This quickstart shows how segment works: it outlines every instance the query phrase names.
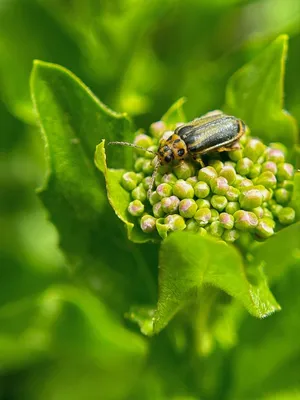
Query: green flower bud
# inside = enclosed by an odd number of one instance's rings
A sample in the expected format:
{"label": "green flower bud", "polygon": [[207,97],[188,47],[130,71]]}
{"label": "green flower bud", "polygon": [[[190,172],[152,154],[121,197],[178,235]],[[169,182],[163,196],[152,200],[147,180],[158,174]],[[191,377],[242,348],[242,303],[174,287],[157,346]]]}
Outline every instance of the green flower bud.
{"label": "green flower bud", "polygon": [[152,153],[157,153],[158,147],[158,146],[153,145],[148,147],[146,152],[145,153],[145,158],[153,160],[155,156],[156,155]]}
{"label": "green flower bud", "polygon": [[261,206],[261,205],[263,201],[263,196],[260,190],[254,187],[250,187],[252,188],[246,188],[242,190],[239,197],[239,201],[242,208],[248,210]]}
{"label": "green flower bud", "polygon": [[281,209],[278,214],[278,218],[281,224],[286,225],[288,225],[294,222],[295,218],[295,211],[293,208],[289,207],[285,207]]}
{"label": "green flower bud", "polygon": [[143,232],[148,233],[150,233],[156,230],[156,218],[153,217],[153,216],[146,214],[144,215],[143,215],[140,222],[140,226]]}
{"label": "green flower bud", "polygon": [[159,202],[161,198],[157,192],[155,191],[151,193],[149,200],[150,204],[153,205]]}
{"label": "green flower bud", "polygon": [[179,215],[175,214],[171,215],[168,215],[165,219],[165,224],[168,226],[171,231],[181,231],[185,229],[186,227],[185,221],[184,218]]}
{"label": "green flower bud", "polygon": [[222,169],[220,170],[219,175],[225,177],[229,185],[233,184],[235,182],[236,178],[236,172],[234,166],[224,165]]}
{"label": "green flower bud", "polygon": [[250,139],[247,143],[244,149],[244,156],[248,158],[254,162],[256,162],[261,155],[263,155],[266,147],[260,140],[256,139]]}
{"label": "green flower bud", "polygon": [[239,187],[241,183],[245,178],[242,176],[238,174],[236,175],[236,179],[233,185],[235,187]]}
{"label": "green flower bud", "polygon": [[236,169],[237,172],[242,175],[246,175],[249,174],[251,169],[253,165],[253,161],[250,159],[246,157],[244,157],[237,162]]}
{"label": "green flower bud", "polygon": [[166,183],[170,185],[172,185],[176,183],[177,179],[177,177],[172,173],[167,173],[162,176],[161,183]]}
{"label": "green flower bud", "polygon": [[253,179],[257,177],[261,174],[261,170],[262,168],[260,164],[254,164],[250,169],[249,175],[248,173],[249,178]]}
{"label": "green flower bud", "polygon": [[271,211],[274,216],[278,218],[278,216],[280,212],[283,208],[283,206],[276,203],[272,204],[271,205]]}
{"label": "green flower bud", "polygon": [[160,218],[164,216],[165,215],[164,211],[162,207],[162,203],[160,202],[158,202],[154,204],[152,208],[153,210],[153,214],[156,218]]}
{"label": "green flower bud", "polygon": [[273,235],[274,233],[274,225],[275,225],[273,220],[267,217],[266,217],[259,219],[257,227],[255,229],[256,234],[260,237],[263,238],[267,238]]}
{"label": "green flower bud", "polygon": [[149,175],[153,173],[154,168],[152,164],[152,160],[148,159],[145,159],[143,166],[143,172],[148,175]]}
{"label": "green flower bud", "polygon": [[292,164],[286,163],[282,163],[278,164],[277,178],[279,182],[281,182],[285,180],[290,180],[293,178],[294,174],[294,168]]}
{"label": "green flower bud", "polygon": [[234,201],[238,200],[240,193],[240,191],[236,188],[231,186],[230,185],[226,194],[226,197],[228,201]]}
{"label": "green flower bud", "polygon": [[198,232],[199,228],[199,224],[193,219],[188,219],[186,222],[186,230],[192,232]]}
{"label": "green flower bud", "polygon": [[169,196],[171,197],[166,197],[161,199],[162,208],[165,213],[168,214],[172,214],[177,212],[179,206],[180,200],[175,196]]}
{"label": "green flower bud", "polygon": [[167,224],[165,224],[165,218],[160,218],[156,220],[156,228],[159,235],[160,235],[162,239],[165,239],[167,236],[170,229],[169,225]]}
{"label": "green flower bud", "polygon": [[280,163],[284,163],[285,157],[283,151],[279,149],[275,148],[267,148],[265,155],[266,155],[266,159],[269,161],[273,161],[278,164]]}
{"label": "green flower bud", "polygon": [[[142,147],[146,149],[151,146],[152,146],[153,143],[151,138],[148,135],[144,134],[138,134],[135,138],[133,144],[134,142],[134,145]],[[137,154],[139,154],[144,156],[144,154],[143,150],[140,150],[136,149]]]}
{"label": "green flower bud", "polygon": [[137,172],[141,172],[143,170],[143,166],[145,161],[145,158],[143,157],[138,157],[135,162],[134,167],[135,171]]}
{"label": "green flower bud", "polygon": [[211,205],[218,211],[222,211],[224,210],[228,203],[228,201],[225,196],[217,195],[213,195],[211,199]]}
{"label": "green flower bud", "polygon": [[[171,168],[172,168],[171,164],[163,164],[158,167],[158,173],[162,175],[163,177],[163,175],[171,172]],[[152,161],[152,165],[155,169],[155,165],[157,161],[157,158],[154,158]]]}
{"label": "green flower bud", "polygon": [[289,191],[292,192],[294,188],[294,182],[290,180],[285,180],[280,183],[280,187],[284,188]]}
{"label": "green flower bud", "polygon": [[210,183],[211,188],[214,194],[221,195],[225,195],[227,192],[229,188],[228,182],[227,182],[226,178],[222,177],[217,177],[212,179]]}
{"label": "green flower bud", "polygon": [[251,180],[244,178],[246,179],[244,179],[240,182],[238,188],[239,186],[239,189],[250,187],[254,186],[253,185],[253,182]]}
{"label": "green flower bud", "polygon": [[224,212],[219,215],[219,220],[222,227],[226,229],[232,229],[234,225],[234,219],[233,215],[229,214],[225,212]]}
{"label": "green flower bud", "polygon": [[265,161],[265,159],[264,155],[262,156],[260,156],[257,161],[256,163],[259,164],[263,164]]}
{"label": "green flower bud", "polygon": [[245,231],[250,230],[256,227],[258,223],[258,219],[256,215],[252,212],[241,210],[238,211],[234,213],[235,227],[240,230]]}
{"label": "green flower bud", "polygon": [[211,218],[211,210],[208,208],[201,208],[197,210],[194,216],[194,218],[200,226],[204,226],[208,224]]}
{"label": "green flower bud", "polygon": [[255,179],[255,184],[258,185],[262,185],[266,187],[267,188],[274,188],[276,185],[277,181],[275,176],[272,172],[268,171],[264,171],[259,177]]}
{"label": "green flower bud", "polygon": [[275,197],[276,201],[280,204],[286,204],[290,199],[290,192],[288,191],[284,188],[280,188],[276,190],[275,191]]}
{"label": "green flower bud", "polygon": [[229,230],[225,230],[222,236],[222,239],[229,243],[233,243],[234,242],[239,238],[239,234],[237,230],[233,229]]}
{"label": "green flower bud", "polygon": [[193,186],[193,188],[198,181],[197,177],[195,176],[191,176],[193,177],[188,177],[190,178],[186,179],[186,182]]}
{"label": "green flower bud", "polygon": [[161,183],[156,189],[157,192],[160,198],[166,197],[170,197],[172,194],[172,186],[166,183]]}
{"label": "green flower bud", "polygon": [[148,190],[152,181],[152,177],[150,176],[145,177],[142,181],[143,187],[144,185],[145,190]]}
{"label": "green flower bud", "polygon": [[179,212],[182,217],[187,218],[192,218],[195,214],[198,208],[197,204],[196,204],[195,200],[191,199],[184,199],[180,201],[179,206]]}
{"label": "green flower bud", "polygon": [[174,184],[173,189],[173,191],[174,195],[178,197],[180,199],[189,198],[193,198],[194,196],[194,190],[192,186],[181,179],[180,179]]}
{"label": "green flower bud", "polygon": [[167,129],[165,122],[161,121],[158,121],[151,124],[149,130],[152,136],[156,138],[160,139],[162,135]]}
{"label": "green flower bud", "polygon": [[226,212],[233,215],[234,213],[240,209],[240,206],[238,202],[228,202],[228,203],[225,209]]}
{"label": "green flower bud", "polygon": [[199,198],[204,198],[208,196],[210,192],[210,188],[208,184],[206,182],[200,181],[195,184],[194,189],[195,196]]}
{"label": "green flower bud", "polygon": [[216,237],[221,237],[224,231],[224,228],[220,222],[221,221],[214,221],[210,224],[209,229],[208,229],[210,234]]}
{"label": "green flower bud", "polygon": [[218,174],[214,168],[210,166],[199,169],[198,178],[199,181],[203,181],[209,184],[212,179],[217,177],[218,175]]}
{"label": "green flower bud", "polygon": [[275,162],[271,161],[266,161],[266,162],[262,164],[262,172],[269,171],[273,173],[275,176],[277,173],[277,166]]}
{"label": "green flower bud", "polygon": [[173,167],[173,171],[175,175],[176,175],[178,179],[186,179],[190,177],[195,174],[195,169],[194,165],[190,162],[184,161],[180,161],[178,164]]}
{"label": "green flower bud", "polygon": [[263,198],[263,202],[270,200],[272,196],[272,189],[267,189],[262,185],[256,185],[255,188],[259,190],[262,194]]}
{"label": "green flower bud", "polygon": [[229,158],[233,161],[238,162],[241,158],[242,160],[243,154],[243,150],[241,149],[236,149],[238,150],[230,151],[229,154]]}
{"label": "green flower bud", "polygon": [[218,221],[219,219],[219,212],[217,210],[213,209],[211,209],[211,220],[210,220],[211,222]]}
{"label": "green flower bud", "polygon": [[121,179],[121,183],[124,189],[128,191],[132,191],[137,185],[138,182],[138,178],[135,172],[127,172],[125,173],[124,173]]}
{"label": "green flower bud", "polygon": [[139,185],[143,180],[144,178],[144,174],[141,172],[136,174],[137,178],[137,181]]}
{"label": "green flower bud", "polygon": [[273,214],[272,213],[268,208],[264,207],[263,208],[263,216],[266,217],[273,219],[271,218],[273,218]]}
{"label": "green flower bud", "polygon": [[258,218],[262,218],[264,215],[264,210],[263,208],[259,206],[260,207],[253,208],[252,212],[256,213],[255,214]]}
{"label": "green flower bud", "polygon": [[135,200],[131,202],[130,201],[128,208],[128,212],[133,216],[140,216],[143,214],[144,210],[144,204],[139,200]]}
{"label": "green flower bud", "polygon": [[162,175],[159,173],[157,173],[155,177],[155,178],[154,182],[156,186],[160,185],[162,180]]}
{"label": "green flower bud", "polygon": [[238,242],[237,242],[239,246],[243,249],[248,250],[253,242],[253,238],[251,233],[246,231],[239,231],[238,234],[239,232]]}
{"label": "green flower bud", "polygon": [[201,227],[199,227],[198,234],[201,236],[206,236],[207,234],[207,232],[205,228]]}
{"label": "green flower bud", "polygon": [[135,200],[141,200],[139,201],[144,202],[147,198],[147,193],[145,189],[144,188],[143,184],[139,184],[131,193],[132,198]]}
{"label": "green flower bud", "polygon": [[234,168],[234,171],[236,167],[236,163],[232,161],[225,161],[224,164],[224,166],[230,166]]}
{"label": "green flower bud", "polygon": [[223,162],[219,160],[210,160],[209,163],[209,165],[215,169],[218,174],[224,166]]}
{"label": "green flower bud", "polygon": [[196,203],[198,207],[199,208],[210,208],[211,206],[210,201],[207,199],[198,199],[197,201],[196,199]]}

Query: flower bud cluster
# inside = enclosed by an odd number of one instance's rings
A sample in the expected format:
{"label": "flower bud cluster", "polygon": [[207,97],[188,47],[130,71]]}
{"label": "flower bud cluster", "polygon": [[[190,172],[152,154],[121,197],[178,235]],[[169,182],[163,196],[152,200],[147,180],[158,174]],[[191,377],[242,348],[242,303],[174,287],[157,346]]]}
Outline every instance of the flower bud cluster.
{"label": "flower bud cluster", "polygon": [[[147,194],[156,160],[155,155],[149,151],[137,150],[134,170],[124,173],[120,184],[131,194],[132,200],[128,206],[130,216],[137,217],[142,231],[149,233],[157,232],[164,239],[170,232],[184,230],[196,232],[201,235],[209,234],[229,242],[239,241],[246,245],[252,240],[266,239],[271,236],[279,229],[294,222],[296,213],[290,204],[293,188],[294,167],[285,161],[286,150],[283,145],[276,143],[266,146],[260,140],[245,134],[240,141],[240,149],[228,152],[208,154],[205,158],[206,166],[202,167],[190,159],[168,165],[160,166],[149,199]],[[163,122],[159,121],[150,126],[150,135],[142,134],[137,135],[134,143],[154,152],[158,149],[161,136],[169,136],[172,132],[167,133]]]}

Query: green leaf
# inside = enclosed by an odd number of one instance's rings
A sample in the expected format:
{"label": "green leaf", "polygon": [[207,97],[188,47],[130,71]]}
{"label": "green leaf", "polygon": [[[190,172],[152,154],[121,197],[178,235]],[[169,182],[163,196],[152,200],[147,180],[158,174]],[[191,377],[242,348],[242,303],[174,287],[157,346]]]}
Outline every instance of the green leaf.
{"label": "green leaf", "polygon": [[298,171],[295,173],[294,180],[294,185],[293,196],[291,202],[291,206],[295,209],[296,213],[296,216],[297,220],[300,220],[300,171]]}
{"label": "green leaf", "polygon": [[186,118],[183,110],[183,106],[186,101],[186,97],[181,97],[172,105],[162,117],[161,120],[165,122],[169,130],[170,129],[174,129],[177,122],[186,122]]}
{"label": "green leaf", "polygon": [[234,248],[222,242],[218,242],[210,238],[204,238],[188,232],[176,232],[171,235],[163,242],[160,253],[159,272],[159,296],[156,315],[154,321],[154,333],[157,333],[164,328],[173,316],[188,303],[196,301],[197,297],[204,286],[211,285],[223,290],[240,301],[251,315],[262,318],[280,309],[280,308],[269,289],[263,272],[259,269],[252,271],[252,283],[247,279],[241,256]]}
{"label": "green leaf", "polygon": [[[124,116],[114,113],[97,100],[78,78],[62,67],[52,64],[36,61],[33,70],[31,80],[31,88],[33,101],[46,145],[46,155],[48,162],[48,168],[47,179],[40,195],[43,201],[51,213],[55,223],[62,226],[65,234],[61,235],[62,245],[67,250],[76,252],[85,251],[90,244],[92,232],[96,225],[100,223],[100,217],[106,205],[105,196],[101,186],[101,181],[93,163],[94,150],[100,138],[111,139],[117,131],[122,138],[127,135],[130,129],[129,121]],[[116,150],[116,155],[120,161],[126,163],[125,153]],[[78,229],[74,228],[78,223]]]}
{"label": "green leaf", "polygon": [[283,88],[286,54],[287,56],[288,38],[286,35],[281,35],[261,54],[244,66],[233,75],[229,81],[226,93],[226,110],[231,113],[243,119],[250,128],[252,135],[261,137],[266,143],[280,141],[290,149],[297,142],[298,138],[297,126],[295,120],[283,108],[283,99],[284,95]]}
{"label": "green leaf", "polygon": [[137,224],[136,218],[131,217],[127,210],[129,202],[130,204],[131,198],[130,193],[123,188],[120,182],[123,174],[125,173],[125,169],[115,169],[107,168],[104,141],[96,146],[95,159],[95,163],[98,169],[104,174],[106,182],[107,195],[110,203],[116,214],[124,223],[127,229],[128,238],[134,242],[139,243],[147,242],[155,239],[158,235],[152,236],[143,232]]}
{"label": "green leaf", "polygon": [[[94,290],[99,287],[97,280],[101,282],[98,292],[112,307],[118,307],[123,314],[139,289],[137,285],[132,288],[132,278],[139,275],[136,267],[139,250],[125,244],[126,238],[119,226],[107,201],[103,178],[94,165],[94,154],[96,146],[102,138],[107,140],[116,139],[130,140],[131,130],[130,123],[126,116],[112,112],[100,102],[80,80],[67,70],[57,65],[37,61],[34,66],[31,79],[32,96],[37,115],[44,138],[48,168],[47,178],[40,196],[50,215],[51,220],[59,232],[60,244],[66,255],[69,262],[80,278],[80,282],[86,283]],[[113,165],[121,164],[127,166],[132,162],[132,149],[119,148],[111,146],[111,160]],[[138,265],[147,268],[143,263],[139,261]]]}
{"label": "green leaf", "polygon": [[300,221],[283,229],[254,249],[253,252],[254,259],[252,261],[253,264],[258,265],[262,265],[265,272],[269,279],[275,281],[282,277],[289,268],[294,265],[299,265],[300,259]]}

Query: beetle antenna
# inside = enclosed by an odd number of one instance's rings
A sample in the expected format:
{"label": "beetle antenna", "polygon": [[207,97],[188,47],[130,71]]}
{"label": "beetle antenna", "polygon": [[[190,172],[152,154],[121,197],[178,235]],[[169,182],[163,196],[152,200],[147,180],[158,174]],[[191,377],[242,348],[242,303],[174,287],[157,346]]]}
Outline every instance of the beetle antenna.
{"label": "beetle antenna", "polygon": [[137,145],[126,142],[121,142],[116,141],[112,142],[109,142],[108,145],[118,145],[131,147],[142,150],[146,152],[146,151],[156,155],[157,153],[151,150],[148,150],[148,149],[141,146],[137,146]]}
{"label": "beetle antenna", "polygon": [[152,191],[154,185],[155,179],[158,173],[158,168],[160,167],[161,163],[159,159],[158,158],[155,164],[154,169],[152,174],[151,179],[149,186],[149,188],[147,194],[148,199],[150,199],[150,198]]}

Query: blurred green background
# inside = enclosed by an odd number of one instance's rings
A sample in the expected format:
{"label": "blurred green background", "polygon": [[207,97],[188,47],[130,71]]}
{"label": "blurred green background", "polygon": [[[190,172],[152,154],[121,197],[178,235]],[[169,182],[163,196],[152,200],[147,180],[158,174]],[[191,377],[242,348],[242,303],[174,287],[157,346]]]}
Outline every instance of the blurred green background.
{"label": "blurred green background", "polygon": [[[262,322],[246,318],[240,330],[240,345],[225,353],[220,351],[200,362],[192,348],[186,347],[179,330],[176,338],[165,332],[150,341],[143,338],[134,327],[124,322],[123,315],[133,303],[154,301],[156,297],[157,248],[146,245],[134,251],[130,269],[115,268],[106,257],[97,270],[85,270],[73,275],[59,249],[57,233],[35,193],[35,189],[41,185],[45,174],[44,145],[36,125],[29,92],[29,78],[34,58],[60,64],[74,72],[103,102],[116,111],[127,111],[133,118],[137,128],[146,128],[160,117],[177,98],[185,95],[188,99],[185,108],[189,120],[213,109],[222,108],[227,79],[240,67],[280,34],[287,33],[290,37],[285,84],[285,106],[300,122],[300,0],[105,0],[0,0],[0,142],[0,219],[1,223],[0,262],[0,399],[105,399],[254,399],[262,386],[267,399],[300,399],[300,347],[298,338],[300,326],[290,309],[299,303],[294,286],[300,276],[295,270],[274,290],[283,306],[291,311]],[[136,265],[144,262],[142,252],[147,252],[153,275],[149,278],[136,271]],[[125,251],[131,252],[130,244],[124,241]],[[280,355],[273,357],[278,345]],[[275,390],[280,397],[271,397]],[[123,229],[116,222],[116,229]]]}

